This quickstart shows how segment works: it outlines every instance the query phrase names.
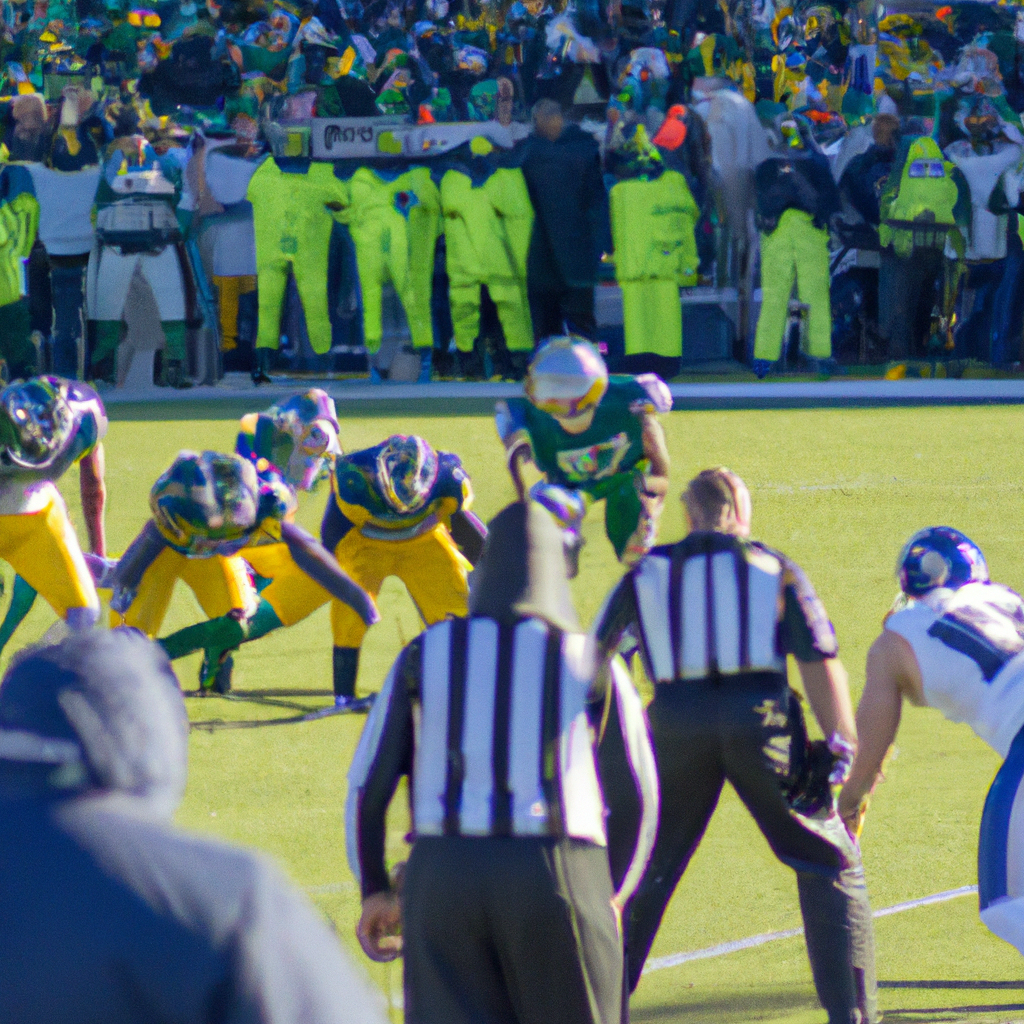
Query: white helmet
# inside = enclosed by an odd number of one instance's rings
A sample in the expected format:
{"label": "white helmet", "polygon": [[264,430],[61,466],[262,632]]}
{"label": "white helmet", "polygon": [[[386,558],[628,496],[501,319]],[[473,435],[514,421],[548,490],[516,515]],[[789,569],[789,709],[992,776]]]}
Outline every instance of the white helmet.
{"label": "white helmet", "polygon": [[574,418],[597,406],[608,389],[608,371],[603,359],[595,346],[579,336],[568,335],[551,338],[539,350],[530,365],[525,384],[526,395],[535,407],[558,418]]}

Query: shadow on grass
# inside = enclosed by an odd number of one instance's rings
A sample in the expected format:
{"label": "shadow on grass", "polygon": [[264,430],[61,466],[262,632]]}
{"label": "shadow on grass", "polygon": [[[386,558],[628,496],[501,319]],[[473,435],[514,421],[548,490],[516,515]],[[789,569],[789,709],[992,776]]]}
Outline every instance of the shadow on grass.
{"label": "shadow on grass", "polygon": [[688,1021],[711,1020],[725,1024],[771,1019],[775,1015],[796,1011],[818,1009],[819,1005],[813,991],[805,988],[793,988],[769,991],[750,990],[739,992],[700,995],[695,992],[693,999],[686,999],[667,1004],[631,1007],[630,1020],[633,1024],[684,1019]]}

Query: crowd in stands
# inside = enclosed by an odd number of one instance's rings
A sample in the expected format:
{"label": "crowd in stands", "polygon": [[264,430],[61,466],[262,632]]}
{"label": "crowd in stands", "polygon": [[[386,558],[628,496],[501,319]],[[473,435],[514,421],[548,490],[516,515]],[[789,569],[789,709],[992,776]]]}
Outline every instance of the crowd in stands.
{"label": "crowd in stands", "polygon": [[698,360],[735,360],[763,376],[783,368],[832,372],[838,363],[895,364],[897,374],[979,363],[1012,370],[1021,363],[1024,255],[1017,216],[1024,174],[1020,112],[1024,107],[1024,16],[1012,4],[886,5],[854,0],[812,5],[784,0],[464,0],[170,1],[130,11],[118,0],[4,0],[1,9],[3,163],[0,167],[0,352],[12,377],[43,369],[74,377],[123,383],[138,353],[157,352],[136,365],[176,388],[241,369],[261,383],[278,367],[424,380],[441,375],[520,378],[536,339],[570,330],[598,340],[616,368],[673,375]]}

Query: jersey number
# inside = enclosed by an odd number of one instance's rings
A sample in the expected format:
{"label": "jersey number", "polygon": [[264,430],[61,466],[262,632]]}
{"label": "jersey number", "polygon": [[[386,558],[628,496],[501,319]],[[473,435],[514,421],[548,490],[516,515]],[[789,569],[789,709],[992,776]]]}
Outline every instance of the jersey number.
{"label": "jersey number", "polygon": [[986,682],[991,682],[1006,663],[1024,649],[1024,624],[1004,609],[991,605],[976,604],[951,610],[935,621],[927,633],[952,649],[973,660],[978,666]]}

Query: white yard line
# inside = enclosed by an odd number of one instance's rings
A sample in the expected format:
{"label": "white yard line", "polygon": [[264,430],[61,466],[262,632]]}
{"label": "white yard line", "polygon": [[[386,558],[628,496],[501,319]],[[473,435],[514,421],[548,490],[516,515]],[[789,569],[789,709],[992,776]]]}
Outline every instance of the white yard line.
{"label": "white yard line", "polygon": [[[697,951],[685,952],[649,959],[644,968],[645,973],[671,968],[689,962],[721,956],[780,940],[797,937],[803,934],[803,927],[766,933],[724,943]],[[878,918],[978,893],[977,887],[972,885],[942,892],[904,902],[874,911],[873,917]]]}

